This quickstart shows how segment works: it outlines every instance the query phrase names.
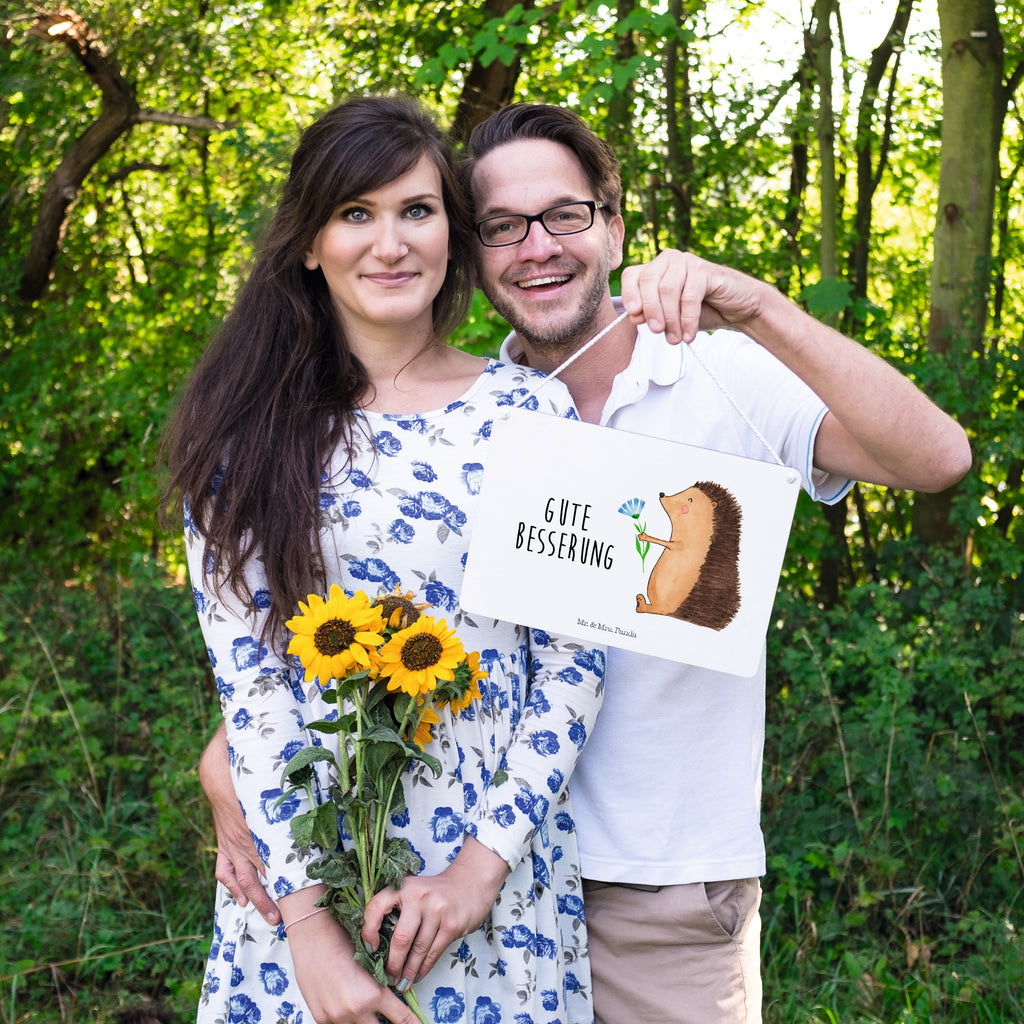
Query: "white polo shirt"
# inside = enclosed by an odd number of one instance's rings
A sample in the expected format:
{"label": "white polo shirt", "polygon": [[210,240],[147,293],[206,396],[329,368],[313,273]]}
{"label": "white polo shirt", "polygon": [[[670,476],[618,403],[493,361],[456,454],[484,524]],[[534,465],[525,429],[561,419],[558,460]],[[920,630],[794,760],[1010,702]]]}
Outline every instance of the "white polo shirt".
{"label": "white polo shirt", "polygon": [[[763,876],[766,853],[760,826],[761,770],[764,740],[765,658],[754,676],[747,679],[609,647],[604,706],[570,783],[584,877],[596,880],[659,885]],[[799,471],[803,486],[815,499],[831,504],[841,499],[852,483],[812,469],[814,438],[827,409],[816,395],[777,359],[743,334],[731,331],[701,332],[692,344],[717,383],[684,345],[672,346],[641,325],[631,363],[615,379],[601,418],[602,425],[765,461],[776,461],[723,393],[722,386],[787,465]],[[523,350],[513,334],[501,348],[503,361],[517,361]]]}

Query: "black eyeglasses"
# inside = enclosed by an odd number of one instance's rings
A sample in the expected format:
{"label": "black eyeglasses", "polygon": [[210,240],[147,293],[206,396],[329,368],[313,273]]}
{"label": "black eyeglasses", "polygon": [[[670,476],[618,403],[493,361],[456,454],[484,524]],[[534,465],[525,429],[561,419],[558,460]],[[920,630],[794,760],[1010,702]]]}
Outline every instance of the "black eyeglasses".
{"label": "black eyeglasses", "polygon": [[475,222],[474,226],[481,243],[488,247],[498,247],[516,244],[527,238],[532,223],[539,222],[549,234],[554,236],[575,234],[588,230],[593,224],[596,210],[607,207],[604,202],[587,200],[560,204],[533,215],[512,214],[489,217]]}

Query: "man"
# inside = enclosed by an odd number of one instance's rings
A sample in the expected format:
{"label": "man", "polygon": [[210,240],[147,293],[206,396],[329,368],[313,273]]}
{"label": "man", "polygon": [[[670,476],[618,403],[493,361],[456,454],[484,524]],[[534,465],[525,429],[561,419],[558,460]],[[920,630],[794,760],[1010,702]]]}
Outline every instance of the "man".
{"label": "man", "polygon": [[[759,820],[765,689],[765,661],[749,680],[611,648],[608,659],[605,705],[571,783],[580,848],[598,1024],[727,1024],[760,1021],[759,902],[765,855]],[[770,458],[761,441],[731,405],[731,397],[818,500],[839,501],[854,479],[927,491],[948,488],[969,470],[971,455],[964,431],[900,374],[856,343],[817,322],[769,285],[688,254],[673,253],[623,273],[624,304],[630,315],[561,373],[583,420],[754,458]],[[516,332],[503,345],[502,355],[550,373],[620,315],[607,280],[622,258],[621,186],[615,154],[572,113],[553,106],[521,104],[502,109],[474,132],[465,174],[478,218],[480,287]],[[214,802],[221,848],[217,873],[237,897],[246,891],[262,912],[273,906],[255,880],[249,839],[227,796]],[[222,749],[211,748],[201,769],[209,793],[226,782]]]}

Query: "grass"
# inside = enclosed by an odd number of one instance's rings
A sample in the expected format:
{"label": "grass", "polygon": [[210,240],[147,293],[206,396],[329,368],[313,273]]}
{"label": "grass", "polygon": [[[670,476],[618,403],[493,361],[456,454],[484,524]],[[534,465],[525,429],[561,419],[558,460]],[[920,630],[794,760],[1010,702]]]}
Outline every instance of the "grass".
{"label": "grass", "polygon": [[[877,592],[856,593],[832,619],[795,596],[778,604],[785,627],[772,641],[764,804],[770,864],[762,907],[766,1024],[981,1024],[1024,1021],[1024,955],[1022,951],[1024,771],[1018,740],[1024,715],[1017,632],[1000,648],[969,626],[970,594],[938,614],[938,591],[891,608],[881,623]],[[140,557],[102,583],[52,584],[40,572],[7,577],[0,595],[0,914],[7,940],[0,951],[0,1024],[115,1024],[131,1007],[164,1005],[172,1022],[193,1020],[211,927],[214,882],[211,826],[194,767],[218,712],[188,589],[169,581],[164,567]]]}

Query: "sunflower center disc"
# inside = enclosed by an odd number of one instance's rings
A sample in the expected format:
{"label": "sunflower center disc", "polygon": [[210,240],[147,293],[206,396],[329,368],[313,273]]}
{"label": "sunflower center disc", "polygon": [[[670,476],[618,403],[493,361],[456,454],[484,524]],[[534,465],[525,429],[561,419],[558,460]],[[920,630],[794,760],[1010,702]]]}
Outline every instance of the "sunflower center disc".
{"label": "sunflower center disc", "polygon": [[430,634],[419,634],[404,643],[401,653],[401,661],[404,667],[409,670],[420,670],[430,668],[438,663],[443,653],[443,645],[438,638]]}
{"label": "sunflower center disc", "polygon": [[317,650],[321,655],[332,656],[342,653],[354,642],[356,632],[353,626],[344,620],[332,619],[320,625],[314,635],[314,643]]}

